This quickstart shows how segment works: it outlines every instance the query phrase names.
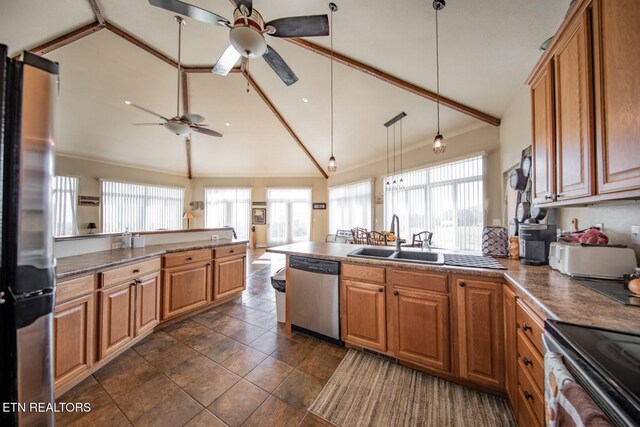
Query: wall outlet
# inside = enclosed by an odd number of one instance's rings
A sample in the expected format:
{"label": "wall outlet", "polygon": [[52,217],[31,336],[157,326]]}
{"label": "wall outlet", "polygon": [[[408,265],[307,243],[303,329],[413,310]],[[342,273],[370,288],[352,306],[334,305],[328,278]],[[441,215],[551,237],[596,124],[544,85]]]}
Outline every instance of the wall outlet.
{"label": "wall outlet", "polygon": [[631,243],[633,244],[640,245],[640,225],[633,225],[631,228]]}
{"label": "wall outlet", "polygon": [[604,232],[604,224],[602,223],[596,223],[598,224],[594,224],[594,227],[598,228],[601,231],[599,232]]}

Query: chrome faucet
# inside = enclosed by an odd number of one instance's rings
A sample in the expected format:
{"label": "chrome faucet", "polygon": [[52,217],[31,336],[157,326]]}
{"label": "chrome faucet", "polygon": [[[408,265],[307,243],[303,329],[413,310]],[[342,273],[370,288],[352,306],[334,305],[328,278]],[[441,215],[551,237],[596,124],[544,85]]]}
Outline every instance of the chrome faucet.
{"label": "chrome faucet", "polygon": [[[395,251],[400,253],[401,247],[400,237],[399,233],[400,229],[399,224],[399,219],[397,215],[398,214],[393,214],[391,222],[390,230],[395,234]],[[396,228],[394,229],[394,223]]]}

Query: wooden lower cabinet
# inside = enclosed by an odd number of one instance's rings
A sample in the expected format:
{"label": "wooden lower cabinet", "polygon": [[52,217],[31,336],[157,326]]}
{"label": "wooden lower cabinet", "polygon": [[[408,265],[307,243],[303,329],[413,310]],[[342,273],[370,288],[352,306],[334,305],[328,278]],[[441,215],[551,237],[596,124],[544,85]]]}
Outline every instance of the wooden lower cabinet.
{"label": "wooden lower cabinet", "polygon": [[87,371],[94,364],[94,350],[95,346],[94,335],[95,316],[94,311],[94,293],[57,305],[53,315],[53,329],[54,379],[55,387],[59,387],[70,380]]}
{"label": "wooden lower cabinet", "polygon": [[367,348],[383,352],[387,351],[387,335],[385,291],[385,286],[374,284],[342,279],[342,304],[343,308],[342,325],[342,340]]}
{"label": "wooden lower cabinet", "polygon": [[102,359],[108,356],[126,346],[135,337],[135,321],[134,317],[135,307],[135,284],[127,282],[123,284],[109,288],[103,289],[99,292],[100,298],[100,333],[99,358]]}
{"label": "wooden lower cabinet", "polygon": [[139,279],[136,285],[136,300],[135,323],[135,335],[137,336],[153,329],[160,322],[160,278],[159,273],[157,273]]}
{"label": "wooden lower cabinet", "polygon": [[503,287],[504,330],[505,354],[505,388],[515,414],[517,412],[516,403],[517,387],[518,383],[517,374],[517,345],[516,302],[517,295],[506,283]]}
{"label": "wooden lower cabinet", "polygon": [[237,256],[221,258],[215,260],[214,265],[215,270],[213,299],[215,300],[235,294],[244,290],[246,281],[246,255]]}
{"label": "wooden lower cabinet", "polygon": [[212,277],[212,272],[211,261],[205,261],[164,269],[162,319],[168,319],[183,314],[195,309],[206,305],[211,301]]}
{"label": "wooden lower cabinet", "polygon": [[458,352],[459,376],[477,384],[497,389],[504,389],[504,352],[502,283],[475,279],[454,277],[454,285],[456,296],[454,316],[457,320]]}
{"label": "wooden lower cabinet", "polygon": [[414,289],[393,286],[390,304],[390,321],[391,327],[390,336],[395,350],[395,354],[398,358],[424,366],[441,370],[446,372],[450,372],[450,340],[449,299],[448,295]]}

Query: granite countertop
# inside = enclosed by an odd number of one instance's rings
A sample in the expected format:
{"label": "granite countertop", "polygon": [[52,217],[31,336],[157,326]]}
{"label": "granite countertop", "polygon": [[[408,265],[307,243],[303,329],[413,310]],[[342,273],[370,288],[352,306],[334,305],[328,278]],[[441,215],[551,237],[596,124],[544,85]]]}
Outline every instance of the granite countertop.
{"label": "granite countertop", "polygon": [[636,333],[640,330],[640,307],[626,306],[573,281],[570,277],[563,275],[547,266],[526,266],[517,261],[505,259],[495,259],[508,269],[498,270],[449,266],[416,264],[382,260],[347,257],[347,254],[363,245],[327,243],[303,242],[266,249],[270,252],[304,256],[312,256],[317,258],[371,265],[392,266],[418,270],[502,278],[515,287],[519,294],[547,317],[568,322]]}
{"label": "granite countertop", "polygon": [[201,249],[209,249],[237,244],[247,243],[249,240],[225,239],[208,240],[150,245],[143,248],[121,249],[89,253],[81,255],[57,258],[56,276],[59,279],[78,274],[86,273],[112,267],[153,257],[160,256],[167,253]]}

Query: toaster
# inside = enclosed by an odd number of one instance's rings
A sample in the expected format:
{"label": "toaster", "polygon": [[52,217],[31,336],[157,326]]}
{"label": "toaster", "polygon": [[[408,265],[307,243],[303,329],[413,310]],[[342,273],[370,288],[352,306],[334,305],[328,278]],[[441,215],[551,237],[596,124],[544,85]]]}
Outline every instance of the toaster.
{"label": "toaster", "polygon": [[561,243],[553,241],[550,245],[549,256],[549,264],[551,268],[569,276],[588,277],[610,279],[622,279],[624,274],[630,274],[637,266],[635,253],[631,248]]}

